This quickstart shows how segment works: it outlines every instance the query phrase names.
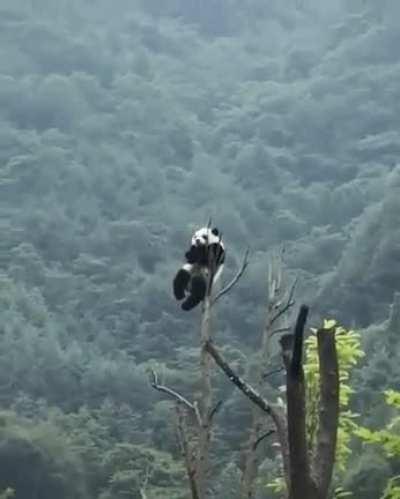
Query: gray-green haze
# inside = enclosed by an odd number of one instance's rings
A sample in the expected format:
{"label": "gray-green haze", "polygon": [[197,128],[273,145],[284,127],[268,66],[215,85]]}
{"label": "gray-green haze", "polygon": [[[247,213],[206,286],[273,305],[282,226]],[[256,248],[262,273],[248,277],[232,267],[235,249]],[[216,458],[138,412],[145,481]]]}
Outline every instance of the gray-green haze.
{"label": "gray-green haze", "polygon": [[[258,344],[266,292],[267,258],[271,250],[283,243],[290,276],[299,275],[299,300],[311,304],[313,322],[326,315],[365,329],[366,360],[353,383],[364,420],[379,425],[386,420],[380,397],[382,389],[400,387],[399,333],[389,340],[381,332],[400,282],[400,2],[396,0],[202,0],[1,0],[0,9],[0,408],[10,411],[0,429],[0,491],[24,478],[16,499],[78,498],[103,499],[137,497],[149,461],[155,462],[150,497],[187,498],[186,483],[175,441],[170,405],[148,387],[146,368],[155,363],[168,384],[189,395],[195,388],[199,310],[185,315],[171,296],[171,278],[182,260],[192,229],[207,222],[209,215],[222,231],[227,249],[225,281],[235,273],[247,243],[252,248],[251,264],[242,281],[218,306],[217,341],[231,345],[231,357],[241,366]],[[250,417],[248,404],[218,376],[217,383],[225,403],[221,412],[215,456],[219,461],[220,487],[215,489],[215,499],[235,499],[228,486],[234,482],[243,428]],[[357,469],[352,469],[347,482],[357,498],[378,499],[386,477],[399,472],[398,465],[364,453]],[[273,453],[267,448],[266,470],[273,468]],[[367,475],[372,479],[367,491],[359,487]],[[256,499],[272,497],[262,486]]]}

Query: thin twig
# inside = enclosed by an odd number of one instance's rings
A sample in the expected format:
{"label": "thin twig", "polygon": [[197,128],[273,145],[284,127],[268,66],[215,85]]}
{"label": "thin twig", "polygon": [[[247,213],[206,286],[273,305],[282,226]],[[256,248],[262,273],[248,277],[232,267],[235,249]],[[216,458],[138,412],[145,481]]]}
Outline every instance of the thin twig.
{"label": "thin twig", "polygon": [[233,279],[220,291],[217,294],[212,301],[212,305],[218,301],[221,297],[229,292],[241,278],[249,263],[249,255],[250,251],[248,247],[243,258],[242,264],[239,270]]}
{"label": "thin twig", "polygon": [[272,331],[270,334],[270,337],[272,337],[276,335],[277,334],[285,333],[289,332],[291,328],[287,327],[283,327]]}
{"label": "thin twig", "polygon": [[212,410],[209,415],[209,420],[212,421],[214,417],[221,407],[223,403],[222,399],[221,401],[220,399]]}
{"label": "thin twig", "polygon": [[140,489],[140,491],[141,499],[147,499],[147,495],[146,491],[150,476],[150,464],[146,469],[145,477],[143,481],[143,483]]}
{"label": "thin twig", "polygon": [[294,299],[293,298],[298,279],[296,276],[289,293],[288,299],[285,305],[281,308],[278,311],[275,315],[270,321],[270,326],[279,318],[289,310],[295,303]]}
{"label": "thin twig", "polygon": [[202,427],[202,417],[200,413],[199,406],[197,401],[194,401],[193,406],[195,414],[199,427]]}
{"label": "thin twig", "polygon": [[265,379],[275,374],[277,374],[283,371],[284,371],[285,368],[282,366],[280,367],[275,369],[271,371],[267,372],[262,375],[263,379]]}
{"label": "thin twig", "polygon": [[195,406],[184,397],[174,390],[158,383],[158,377],[155,371],[152,368],[151,372],[152,376],[151,386],[155,389],[168,395],[173,398],[178,402],[184,405],[196,414]]}
{"label": "thin twig", "polygon": [[259,437],[254,443],[254,449],[257,449],[258,445],[266,438],[275,433],[275,430],[271,429]]}

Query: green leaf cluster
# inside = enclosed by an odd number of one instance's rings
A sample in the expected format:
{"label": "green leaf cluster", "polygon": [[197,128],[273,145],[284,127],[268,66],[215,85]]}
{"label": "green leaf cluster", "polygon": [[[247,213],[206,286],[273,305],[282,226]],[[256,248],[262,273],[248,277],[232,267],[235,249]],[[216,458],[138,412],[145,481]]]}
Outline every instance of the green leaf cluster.
{"label": "green leaf cluster", "polygon": [[[362,426],[358,427],[354,432],[365,444],[377,446],[392,462],[400,464],[400,392],[393,390],[387,390],[385,393],[385,399],[387,404],[395,409],[395,413],[385,428],[377,430],[372,430]],[[393,476],[388,482],[382,497],[382,499],[395,499],[400,497],[400,480],[399,476]]]}
{"label": "green leaf cluster", "polygon": [[[354,391],[350,383],[350,378],[352,371],[360,360],[365,356],[361,347],[360,334],[353,330],[348,330],[338,324],[333,320],[325,320],[321,329],[322,334],[335,334],[336,346],[339,369],[339,380],[340,384],[339,399],[340,410],[336,458],[336,467],[342,474],[345,470],[351,453],[351,441],[357,415],[349,407]],[[307,388],[307,399],[306,403],[307,411],[307,430],[311,446],[315,443],[318,427],[319,395],[319,364],[316,329],[312,329],[310,335],[306,341],[306,361],[304,365],[304,369]]]}
{"label": "green leaf cluster", "polygon": [[12,499],[14,496],[15,498],[15,492],[13,489],[9,488],[7,488],[7,489],[0,493],[0,499]]}

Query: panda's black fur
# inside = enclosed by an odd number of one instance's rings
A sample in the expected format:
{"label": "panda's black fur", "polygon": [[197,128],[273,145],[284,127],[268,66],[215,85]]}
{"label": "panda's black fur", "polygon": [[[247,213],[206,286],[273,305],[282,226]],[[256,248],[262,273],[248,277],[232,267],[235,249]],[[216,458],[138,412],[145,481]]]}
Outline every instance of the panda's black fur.
{"label": "panda's black fur", "polygon": [[210,271],[209,265],[212,261],[216,267],[213,270],[213,285],[220,277],[223,269],[225,258],[225,249],[217,228],[203,227],[195,232],[192,238],[189,250],[185,253],[186,263],[179,269],[174,278],[173,283],[173,290],[175,298],[179,301],[184,300],[181,305],[182,309],[187,311],[192,309],[204,300],[207,290],[207,282]]}

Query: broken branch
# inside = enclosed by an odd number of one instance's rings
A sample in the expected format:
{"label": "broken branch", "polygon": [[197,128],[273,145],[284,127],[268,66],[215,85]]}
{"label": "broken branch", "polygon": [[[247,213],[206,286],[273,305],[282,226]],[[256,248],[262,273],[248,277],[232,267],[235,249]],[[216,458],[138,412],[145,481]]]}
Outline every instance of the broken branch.
{"label": "broken branch", "polygon": [[158,383],[158,377],[155,371],[152,368],[151,373],[152,377],[151,386],[155,389],[168,395],[173,398],[179,403],[184,405],[196,414],[196,411],[194,405],[176,391]]}
{"label": "broken branch", "polygon": [[223,401],[221,400],[219,401],[218,401],[214,408],[212,410],[209,415],[209,420],[212,421],[214,417],[221,407],[223,403]]}
{"label": "broken branch", "polygon": [[211,341],[207,341],[205,344],[205,348],[207,352],[211,355],[217,364],[224,372],[228,377],[232,383],[233,383],[251,400],[263,411],[270,415],[271,411],[271,407],[269,403],[255,390],[245,381],[238,375],[234,371],[220,353]]}
{"label": "broken branch", "polygon": [[206,350],[213,358],[217,364],[227,376],[231,382],[237,386],[244,394],[248,398],[264,412],[271,417],[275,425],[279,441],[282,451],[285,476],[288,482],[289,472],[289,455],[287,435],[287,430],[285,417],[281,410],[277,407],[272,405],[237,374],[219,352],[215,346],[211,341],[207,341],[204,346]]}

